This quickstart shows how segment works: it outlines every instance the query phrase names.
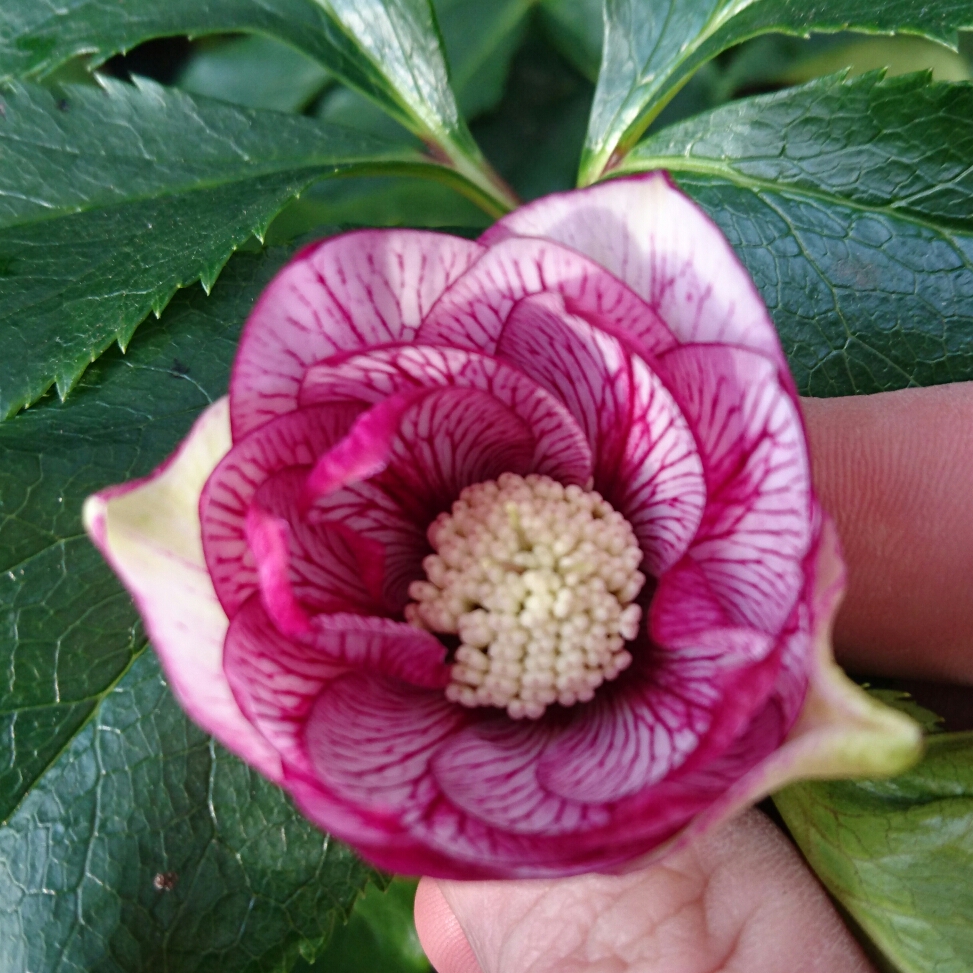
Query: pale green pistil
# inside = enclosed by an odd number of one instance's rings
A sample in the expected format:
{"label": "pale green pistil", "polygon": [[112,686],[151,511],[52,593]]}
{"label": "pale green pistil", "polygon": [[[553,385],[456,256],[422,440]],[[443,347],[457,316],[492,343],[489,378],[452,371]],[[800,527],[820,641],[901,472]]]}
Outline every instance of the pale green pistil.
{"label": "pale green pistil", "polygon": [[637,635],[642,609],[633,603],[646,579],[638,570],[642,555],[632,528],[600,495],[535,474],[525,477],[510,474],[465,488],[449,514],[441,514],[428,530],[429,541],[437,552],[422,562],[429,580],[412,582],[406,618],[414,625],[461,637],[446,697],[465,706],[503,706],[512,718],[538,718],[552,702],[567,706],[591,699],[599,685],[614,678],[632,662],[624,643]]}

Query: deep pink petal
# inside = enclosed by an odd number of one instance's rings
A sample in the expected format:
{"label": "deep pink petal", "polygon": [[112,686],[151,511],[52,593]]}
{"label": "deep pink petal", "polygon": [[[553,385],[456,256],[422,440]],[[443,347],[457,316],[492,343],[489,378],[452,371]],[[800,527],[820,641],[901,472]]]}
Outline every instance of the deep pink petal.
{"label": "deep pink petal", "polygon": [[[825,516],[810,555],[808,610],[801,623],[810,625],[809,685],[806,699],[799,717],[780,746],[768,748],[769,729],[758,724],[726,755],[729,763],[736,756],[740,762],[723,774],[729,785],[719,791],[680,835],[674,847],[682,846],[702,831],[712,829],[729,817],[789,783],[800,779],[890,776],[904,771],[920,757],[922,750],[922,730],[902,713],[883,706],[849,680],[833,662],[830,641],[832,624],[845,587],[845,570],[834,524]],[[769,703],[765,719],[787,731],[778,696]],[[751,761],[763,751],[765,757],[754,765]],[[667,849],[655,849],[654,856]]]}
{"label": "deep pink petal", "polygon": [[359,534],[343,523],[312,524],[305,516],[300,503],[309,468],[301,466],[288,468],[269,477],[256,492],[250,509],[258,508],[287,524],[288,558],[288,580],[293,594],[309,613],[353,611],[366,615],[381,614],[391,609],[384,597],[386,549],[379,540]]}
{"label": "deep pink petal", "polygon": [[490,354],[495,351],[504,323],[517,302],[531,295],[552,292],[562,296],[569,311],[609,331],[627,334],[648,357],[675,347],[676,341],[656,312],[604,267],[575,251],[546,240],[521,239],[514,237],[494,246],[443,294],[417,332],[416,342],[477,350]]}
{"label": "deep pink petal", "polygon": [[309,617],[295,596],[289,574],[289,544],[290,530],[288,522],[282,518],[274,517],[257,505],[251,505],[246,518],[246,533],[248,542],[256,562],[261,598],[265,609],[277,628],[286,636],[295,636],[305,633],[310,625]]}
{"label": "deep pink petal", "polygon": [[758,662],[769,654],[771,641],[760,633],[736,631],[727,640],[736,641],[727,660],[722,655],[723,644],[711,633],[704,633],[695,644],[689,638],[682,651],[653,651],[654,658],[625,680],[627,684],[601,693],[544,752],[538,772],[542,784],[553,792],[580,802],[602,803],[615,802],[652,788],[685,764],[711,758],[724,750],[763,704],[772,689],[777,665],[768,666],[766,674],[749,665],[734,672],[733,662],[746,653]]}
{"label": "deep pink petal", "polygon": [[343,486],[362,482],[383,471],[389,465],[390,445],[397,435],[404,414],[427,394],[422,390],[411,390],[393,394],[359,415],[346,436],[325,453],[319,457],[308,477],[305,486],[304,505],[309,507],[317,497],[328,495]]}
{"label": "deep pink petal", "polygon": [[318,499],[306,515],[307,522],[331,536],[347,537],[357,556],[375,572],[371,578],[363,571],[362,582],[373,586],[378,567],[369,551],[381,551],[381,602],[387,612],[400,612],[408,600],[407,589],[411,582],[424,576],[421,564],[422,558],[431,551],[426,536],[426,523],[421,524],[409,516],[390,495],[373,480],[347,486]]}
{"label": "deep pink petal", "polygon": [[474,854],[459,858],[449,849],[444,850],[412,834],[402,826],[395,814],[382,814],[345,802],[334,792],[325,788],[317,777],[298,772],[292,767],[284,766],[284,785],[302,814],[322,829],[354,847],[358,854],[375,866],[391,873],[407,875],[427,875],[465,880],[505,877],[509,871],[498,867],[478,848]]}
{"label": "deep pink petal", "polygon": [[539,770],[541,782],[552,791],[579,801],[613,802],[642,793],[642,800],[651,800],[651,789],[680,769],[700,766],[720,756],[761,709],[774,689],[781,664],[776,639],[759,631],[733,626],[701,569],[688,558],[662,576],[652,600],[649,623],[654,644],[637,644],[635,665],[619,685],[606,687],[545,750]]}
{"label": "deep pink petal", "polygon": [[243,712],[280,753],[282,758],[300,768],[309,769],[304,742],[304,729],[319,696],[331,683],[351,670],[361,670],[435,691],[439,698],[449,677],[444,648],[434,636],[406,624],[380,618],[342,614],[315,616],[304,635],[294,639],[284,635],[268,616],[258,598],[251,598],[232,620],[225,642],[223,668]]}
{"label": "deep pink petal", "polygon": [[767,356],[789,386],[791,378],[772,322],[756,287],[718,227],[692,202],[676,188],[665,173],[659,172],[614,180],[580,190],[550,195],[527,205],[504,217],[481,237],[481,242],[495,250],[517,237],[542,238],[576,250],[614,274],[650,305],[681,343],[720,343],[748,348]]}
{"label": "deep pink petal", "polygon": [[529,426],[510,409],[486,393],[470,389],[447,388],[430,393],[405,414],[391,446],[388,466],[377,482],[418,522],[429,524],[440,512],[448,509],[466,486],[497,478],[506,471],[523,475],[533,471],[565,473],[549,456],[536,454],[535,438]]}
{"label": "deep pink petal", "polygon": [[[310,468],[318,458],[345,435],[359,410],[352,405],[344,404],[303,410],[283,417],[236,444],[221,461],[207,481],[199,501],[199,512],[206,563],[215,589],[225,612],[231,617],[259,587],[258,574],[246,534],[246,517],[259,488],[274,475],[293,467]],[[265,501],[264,507],[280,517],[282,510],[269,508]],[[303,536],[292,530],[292,540]]]}
{"label": "deep pink petal", "polygon": [[407,825],[409,817],[422,814],[427,805],[438,796],[438,789],[430,773],[430,762],[438,749],[470,718],[466,711],[447,701],[442,692],[420,688],[366,672],[351,672],[328,684],[314,704],[304,730],[308,757],[323,785],[347,801],[378,814],[394,814]]}
{"label": "deep pink petal", "polygon": [[175,697],[194,721],[271,780],[280,782],[282,773],[279,755],[245,718],[233,696],[222,669],[222,652],[228,622],[208,576],[200,540],[198,501],[206,478],[231,446],[228,401],[224,397],[205,410],[174,454],[146,478],[110,488],[87,499],[84,509],[84,523],[90,537],[132,594]]}
{"label": "deep pink petal", "polygon": [[327,239],[300,252],[271,282],[252,311],[241,340],[230,383],[232,427],[235,440],[296,407],[301,380],[308,367],[336,353],[368,348],[382,343],[411,340],[421,321],[445,289],[468,269],[483,251],[479,245],[457,237],[424,231],[397,230],[363,230]]}
{"label": "deep pink petal", "polygon": [[616,338],[566,310],[562,295],[549,292],[524,298],[514,306],[501,331],[496,350],[496,356],[525,372],[564,403],[583,430],[594,454],[595,486],[606,497],[612,494],[622,452],[632,421],[632,381],[629,354]]}
{"label": "deep pink petal", "polygon": [[678,561],[693,540],[708,502],[703,467],[691,429],[669,392],[656,375],[640,358],[631,358],[633,383],[632,423],[622,454],[617,475],[618,489],[611,501],[631,524],[645,556],[642,569],[657,576]]}
{"label": "deep pink petal", "polygon": [[516,722],[501,717],[472,725],[454,735],[438,749],[433,761],[433,774],[443,792],[453,804],[486,824],[516,835],[556,836],[600,826],[608,821],[608,813],[602,806],[581,804],[546,790],[538,780],[538,760],[551,739],[553,731],[541,724],[526,721]]}
{"label": "deep pink petal", "polygon": [[803,424],[794,399],[778,385],[776,368],[762,356],[739,349],[688,345],[664,356],[656,367],[678,402],[698,440],[710,496],[706,512],[690,552],[735,622],[773,633],[781,631],[804,585],[803,561],[811,543],[811,481]]}
{"label": "deep pink petal", "polygon": [[[592,476],[592,456],[585,435],[567,408],[555,397],[522,372],[492,357],[458,349],[413,345],[380,349],[331,364],[321,364],[309,371],[301,395],[302,406],[320,403],[379,403],[392,396],[414,394],[421,390],[456,388],[487,393],[521,420],[532,434],[535,444],[530,466],[532,471],[546,474],[566,484],[586,485]],[[435,438],[435,430],[430,428],[428,437]]]}

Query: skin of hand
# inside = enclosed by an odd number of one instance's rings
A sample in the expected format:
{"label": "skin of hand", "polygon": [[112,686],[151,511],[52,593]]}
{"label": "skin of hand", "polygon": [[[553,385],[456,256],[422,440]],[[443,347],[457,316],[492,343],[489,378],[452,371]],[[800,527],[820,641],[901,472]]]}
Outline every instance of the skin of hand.
{"label": "skin of hand", "polygon": [[[452,882],[421,880],[414,915],[421,942],[438,973],[872,973],[873,969],[791,843],[755,809],[647,869],[620,876],[587,875],[554,881]],[[973,403],[973,382],[847,398],[803,400],[818,495],[837,521],[849,571],[849,589],[837,619],[835,641],[837,660],[852,672],[942,680],[973,685]]]}

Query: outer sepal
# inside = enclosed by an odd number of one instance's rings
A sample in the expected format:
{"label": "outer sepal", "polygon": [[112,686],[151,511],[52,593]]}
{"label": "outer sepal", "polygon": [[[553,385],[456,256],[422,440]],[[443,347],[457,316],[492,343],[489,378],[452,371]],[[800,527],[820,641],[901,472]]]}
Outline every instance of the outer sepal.
{"label": "outer sepal", "polygon": [[[795,781],[810,779],[841,779],[894,776],[907,770],[919,760],[923,751],[922,727],[908,716],[877,701],[848,678],[834,661],[831,637],[835,615],[845,592],[846,573],[834,522],[824,514],[816,558],[812,604],[812,640],[807,694],[800,714],[781,747],[730,788],[722,799],[696,818],[676,840],[677,846]],[[671,849],[670,845],[650,854],[651,859]]]}
{"label": "outer sepal", "polygon": [[198,509],[199,498],[207,478],[231,446],[228,400],[222,397],[202,414],[175,454],[148,477],[91,495],[84,505],[83,520],[89,536],[132,594],[175,696],[195,722],[270,779],[280,783],[282,774],[279,756],[240,711],[223,671],[223,646],[229,622],[217,598],[203,556]]}

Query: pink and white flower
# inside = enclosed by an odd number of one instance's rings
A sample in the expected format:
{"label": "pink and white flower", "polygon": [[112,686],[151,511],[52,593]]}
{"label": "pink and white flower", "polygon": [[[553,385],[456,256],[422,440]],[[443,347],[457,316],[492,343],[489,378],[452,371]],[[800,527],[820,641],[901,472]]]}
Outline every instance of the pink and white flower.
{"label": "pink and white flower", "polygon": [[845,577],[834,529],[815,499],[798,399],[771,321],[750,279],[715,226],[660,173],[539,199],[498,222],[478,242],[412,230],[365,230],[324,240],[300,252],[264,291],[243,332],[227,396],[205,411],[172,459],[145,480],[108,489],[88,500],[84,515],[89,533],[133,594],[178,700],[201,726],[290,793],[307,816],[388,870],[451,877],[547,876],[620,868],[686,838],[796,777],[891,773],[913,758],[920,744],[915,726],[858,691],[832,663],[829,630]]}

